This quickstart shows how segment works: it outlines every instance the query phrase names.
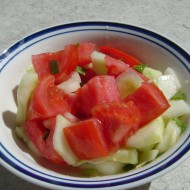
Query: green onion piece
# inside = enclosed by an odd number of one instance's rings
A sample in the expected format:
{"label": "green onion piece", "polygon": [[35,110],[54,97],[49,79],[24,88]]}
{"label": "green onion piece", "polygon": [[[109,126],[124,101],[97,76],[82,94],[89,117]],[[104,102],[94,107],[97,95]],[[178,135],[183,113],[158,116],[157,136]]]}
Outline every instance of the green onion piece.
{"label": "green onion piece", "polygon": [[49,136],[50,130],[46,130],[44,136],[43,135],[43,139],[45,142],[48,136]]}
{"label": "green onion piece", "polygon": [[143,73],[143,71],[146,66],[146,65],[142,63],[138,65],[135,65],[133,68],[141,73]]}
{"label": "green onion piece", "polygon": [[86,75],[86,73],[83,67],[79,66],[77,66],[76,69],[77,72],[82,75]]}
{"label": "green onion piece", "polygon": [[173,118],[173,119],[176,123],[182,130],[183,133],[185,131],[187,127],[187,123],[181,119],[179,118]]}
{"label": "green onion piece", "polygon": [[136,167],[132,164],[126,164],[123,168],[124,171],[128,171],[134,169]]}
{"label": "green onion piece", "polygon": [[92,168],[85,168],[87,169],[82,169],[81,171],[81,175],[88,177],[94,177],[99,175],[98,171],[96,169]]}
{"label": "green onion piece", "polygon": [[51,74],[55,74],[59,73],[59,62],[56,60],[50,60],[49,65],[50,63],[50,70]]}
{"label": "green onion piece", "polygon": [[178,92],[170,99],[175,100],[186,100],[186,98],[185,94],[181,92]]}

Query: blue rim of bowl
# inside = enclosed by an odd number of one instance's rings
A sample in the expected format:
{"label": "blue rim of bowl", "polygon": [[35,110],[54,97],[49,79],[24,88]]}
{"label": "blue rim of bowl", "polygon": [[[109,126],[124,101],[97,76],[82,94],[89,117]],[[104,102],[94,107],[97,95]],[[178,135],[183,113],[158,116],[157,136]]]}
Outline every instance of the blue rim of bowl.
{"label": "blue rim of bowl", "polygon": [[[81,27],[88,26],[107,26],[125,29],[130,30],[134,32],[139,32],[140,34],[144,34],[149,36],[155,39],[160,41],[176,51],[190,64],[190,56],[182,49],[177,45],[164,37],[151,31],[134,26],[129,25],[120,23],[108,22],[95,22],[97,21],[90,22],[82,22],[66,24],[56,26],[49,28],[43,30],[30,35],[22,39],[16,43],[0,55],[0,60],[4,59],[13,52],[20,46],[22,41],[22,45],[36,38],[44,35],[49,33],[65,29]],[[24,173],[29,176],[35,179],[41,180],[44,182],[50,183],[56,185],[71,187],[91,188],[116,186],[134,182],[140,180],[150,177],[155,174],[167,168],[181,158],[189,151],[190,141],[175,157],[168,161],[163,165],[158,168],[140,176],[129,179],[125,177],[117,178],[123,181],[116,182],[112,182],[112,179],[108,179],[108,184],[101,184],[101,180],[99,180],[100,184],[92,184],[97,181],[92,181],[78,180],[69,180],[62,178],[58,179],[63,179],[69,182],[62,182],[54,181],[45,177],[38,175],[26,170],[23,168],[17,165],[7,157],[1,153],[1,158],[8,164],[22,173]],[[170,52],[174,56],[183,64],[190,73],[190,69],[186,66],[180,58],[174,54],[164,46],[156,42],[144,37],[136,35],[137,36],[143,38],[153,42]],[[13,158],[30,169],[33,169],[18,160],[0,143],[1,147]],[[184,145],[182,144],[174,153],[165,159],[166,160],[170,158],[174,154]],[[89,184],[81,184],[80,185],[81,181],[84,182],[89,182]],[[117,29],[113,30],[105,30],[110,31],[120,32],[122,31],[117,31]],[[190,134],[184,142],[185,143],[190,138]],[[74,184],[71,182],[78,182],[80,183],[78,184]],[[125,33],[135,35],[128,32],[121,32]],[[4,69],[0,68],[0,73]],[[41,174],[48,176],[47,174],[43,173]],[[28,47],[28,46],[21,50],[22,51]],[[148,170],[155,167],[153,167],[146,169]],[[10,61],[8,59],[7,63]],[[52,175],[48,177],[53,177]],[[16,53],[19,54],[20,52]],[[93,30],[95,29],[90,29]],[[42,39],[43,40],[46,38]],[[35,42],[36,43],[39,41]]]}

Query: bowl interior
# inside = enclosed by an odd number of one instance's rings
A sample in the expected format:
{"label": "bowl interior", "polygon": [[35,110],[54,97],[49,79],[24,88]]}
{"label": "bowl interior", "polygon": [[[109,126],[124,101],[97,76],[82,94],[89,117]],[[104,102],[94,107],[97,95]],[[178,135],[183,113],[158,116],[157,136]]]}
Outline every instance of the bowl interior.
{"label": "bowl interior", "polygon": [[[64,48],[65,45],[73,43],[86,42],[91,42],[100,45],[109,45],[123,50],[140,59],[144,63],[151,67],[162,71],[168,67],[174,68],[178,75],[182,85],[182,89],[188,97],[186,101],[190,102],[190,86],[189,82],[190,76],[190,65],[186,57],[178,49],[163,38],[156,37],[148,32],[147,33],[143,30],[125,27],[121,28],[115,25],[108,25],[93,26],[78,26],[58,28],[53,30],[51,30],[22,39],[17,47],[10,51],[10,48],[4,57],[0,66],[0,84],[1,88],[0,109],[3,117],[0,117],[1,139],[1,145],[2,153],[4,156],[7,167],[12,163],[11,169],[12,167],[15,173],[19,173],[25,171],[30,172],[37,176],[39,175],[45,177],[59,180],[68,179],[72,180],[81,178],[72,176],[78,176],[77,171],[70,169],[64,169],[52,166],[45,161],[37,158],[29,152],[28,148],[19,140],[15,136],[14,132],[15,126],[15,121],[17,108],[16,103],[16,90],[21,78],[27,69],[31,64],[31,55],[46,52],[57,51]],[[151,168],[163,166],[164,162],[169,167],[168,160],[176,159],[176,155],[189,143],[190,123],[186,132],[180,136],[180,138],[174,147],[166,153],[161,156],[153,162],[144,167],[131,172],[114,176],[107,176],[93,179],[84,179],[87,181],[91,181],[106,180],[110,179],[114,180],[117,178],[122,179],[126,177],[130,178],[140,173],[144,174]],[[154,173],[146,177],[146,178],[156,174]],[[22,170],[16,168],[22,168]],[[171,163],[174,164],[173,160]]]}

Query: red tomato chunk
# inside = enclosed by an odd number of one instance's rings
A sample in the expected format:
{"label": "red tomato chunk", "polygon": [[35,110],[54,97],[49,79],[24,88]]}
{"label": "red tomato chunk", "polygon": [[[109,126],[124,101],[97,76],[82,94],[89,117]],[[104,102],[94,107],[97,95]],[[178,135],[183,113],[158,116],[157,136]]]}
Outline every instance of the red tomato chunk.
{"label": "red tomato chunk", "polygon": [[80,88],[77,93],[77,98],[76,102],[80,112],[85,116],[91,116],[91,110],[94,106],[102,103],[116,101],[120,101],[119,93],[117,87],[116,83],[115,78],[111,76],[106,75],[104,76],[97,76],[88,81],[85,85]]}
{"label": "red tomato chunk", "polygon": [[93,116],[98,118],[103,124],[103,132],[107,145],[108,146],[110,151],[115,151],[119,148],[123,146],[127,140],[129,136],[133,134],[139,127],[140,119],[141,119],[141,115],[138,109],[134,104],[133,102],[127,102],[126,104],[121,102],[109,102],[111,103],[106,103],[95,106],[92,110],[92,114]]}
{"label": "red tomato chunk", "polygon": [[[58,154],[55,150],[53,146],[53,140],[54,126],[50,131],[50,132],[44,127],[41,121],[27,121],[24,126],[27,134],[34,145],[42,157],[43,157],[54,163],[63,165],[67,165],[65,162]],[[48,134],[46,138],[46,134],[48,131],[49,135]]]}
{"label": "red tomato chunk", "polygon": [[93,118],[92,119],[81,121],[74,124],[66,128],[64,128],[64,132],[68,142],[73,151],[77,156],[79,159],[84,160],[94,159],[102,157],[107,156],[109,152],[105,143],[104,138],[102,132],[102,125],[97,119]]}
{"label": "red tomato chunk", "polygon": [[50,65],[50,61],[53,60],[57,61],[59,69],[59,73],[53,75],[55,78],[55,84],[59,84],[64,81],[68,79],[72,71],[74,71],[77,66],[78,62],[78,49],[76,45],[69,45],[64,48],[66,49],[57,52],[51,53],[45,53],[37,55],[33,55],[32,58],[32,62],[35,69],[35,70],[40,78],[45,75],[49,74],[53,74],[51,72]]}
{"label": "red tomato chunk", "polygon": [[45,75],[47,76],[43,76],[39,81],[38,84],[31,97],[29,105],[28,114],[28,118],[29,120],[36,119],[46,119],[57,115],[58,114],[63,114],[70,109],[67,103],[64,99],[64,93],[61,89],[57,88],[54,84],[54,77],[50,75]]}
{"label": "red tomato chunk", "polygon": [[95,48],[95,44],[91,43],[80,43],[78,47],[79,57],[78,65],[81,66],[86,65],[90,63],[91,63],[91,54],[94,50]]}
{"label": "red tomato chunk", "polygon": [[141,119],[140,125],[142,126],[146,124],[159,116],[165,111],[169,108],[170,105],[164,95],[157,86],[156,87],[153,83],[143,82],[141,87],[140,87],[132,94],[128,96],[124,99],[124,102],[133,101],[140,111],[142,116]]}
{"label": "red tomato chunk", "polygon": [[107,55],[106,55],[104,59],[105,59],[105,63],[108,70],[108,75],[110,75],[116,77],[127,70],[129,67],[128,65],[121,61],[111,57]]}

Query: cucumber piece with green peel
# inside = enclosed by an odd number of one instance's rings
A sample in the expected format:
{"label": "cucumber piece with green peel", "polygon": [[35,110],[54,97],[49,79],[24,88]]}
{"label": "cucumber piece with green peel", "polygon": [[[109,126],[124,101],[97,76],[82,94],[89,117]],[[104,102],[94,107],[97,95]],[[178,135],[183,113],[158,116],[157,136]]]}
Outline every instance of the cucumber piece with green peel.
{"label": "cucumber piece with green peel", "polygon": [[152,121],[143,127],[139,129],[136,133],[129,138],[126,144],[126,147],[133,148],[138,149],[136,150],[142,149],[160,142],[162,141],[164,129],[164,122],[162,118],[163,117],[158,117],[158,118]]}
{"label": "cucumber piece with green peel", "polygon": [[128,95],[133,93],[135,90],[141,86],[142,82],[144,82],[144,81],[140,76],[140,75],[135,72],[128,70],[119,75],[116,79],[116,83],[118,87],[119,92],[121,99],[123,99],[128,96]]}
{"label": "cucumber piece with green peel", "polygon": [[179,117],[187,114],[190,114],[190,106],[185,102],[187,101],[181,100],[173,100],[169,101],[170,106],[168,110],[167,110],[162,114],[163,118],[166,118],[167,119]]}
{"label": "cucumber piece with green peel", "polygon": [[117,152],[112,155],[111,154],[108,158],[109,161],[113,161],[121,163],[133,164],[137,164],[138,162],[138,155],[137,150],[133,149],[119,149]]}
{"label": "cucumber piece with green peel", "polygon": [[69,126],[70,124],[70,122],[61,115],[57,115],[56,118],[55,130],[53,136],[53,144],[54,148],[59,155],[63,158],[68,165],[75,165],[78,160],[78,159],[75,154],[74,154],[67,141],[65,135],[64,137],[64,132],[63,130],[64,128]]}
{"label": "cucumber piece with green peel", "polygon": [[158,156],[159,150],[155,149],[151,149],[153,150],[149,150],[144,152],[139,153],[139,161],[140,165],[142,163],[147,163],[152,161]]}
{"label": "cucumber piece with green peel", "polygon": [[103,75],[107,74],[107,68],[105,62],[105,54],[95,51],[93,51],[93,53],[91,55],[92,64],[92,68],[95,72],[96,73],[99,75]]}
{"label": "cucumber piece with green peel", "polygon": [[151,145],[140,149],[138,149],[138,151],[143,152],[153,149],[156,145],[154,144]]}
{"label": "cucumber piece with green peel", "polygon": [[151,67],[145,67],[143,71],[143,75],[145,75],[148,79],[153,80],[161,76],[162,76],[162,72],[158,70],[150,68]]}
{"label": "cucumber piece with green peel", "polygon": [[154,148],[156,149],[160,152],[158,153],[160,154],[167,151],[168,150],[175,144],[182,131],[182,129],[178,126],[174,120],[170,120],[167,125],[164,131],[163,140]]}
{"label": "cucumber piece with green peel", "polygon": [[82,166],[81,167],[82,170],[90,170],[94,172],[96,171],[99,175],[111,175],[118,174],[122,172],[123,172],[123,168],[125,164],[117,162],[111,161],[106,161],[104,162],[103,162],[95,164],[86,164]]}
{"label": "cucumber piece with green peel", "polygon": [[137,164],[138,162],[138,153],[136,149],[127,149],[121,148],[123,149],[120,149],[116,152],[109,155],[109,156],[97,159],[89,160],[81,160],[76,163],[75,166],[79,166],[85,164],[97,164],[109,161],[120,162],[118,163],[133,164]]}
{"label": "cucumber piece with green peel", "polygon": [[16,122],[18,126],[21,126],[26,121],[27,117],[27,113],[29,101],[32,93],[36,86],[38,81],[38,77],[36,72],[32,69],[30,68],[23,76],[18,87],[17,92],[17,100],[18,106],[16,118]]}

